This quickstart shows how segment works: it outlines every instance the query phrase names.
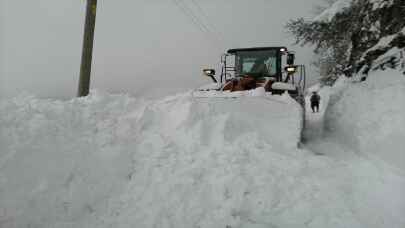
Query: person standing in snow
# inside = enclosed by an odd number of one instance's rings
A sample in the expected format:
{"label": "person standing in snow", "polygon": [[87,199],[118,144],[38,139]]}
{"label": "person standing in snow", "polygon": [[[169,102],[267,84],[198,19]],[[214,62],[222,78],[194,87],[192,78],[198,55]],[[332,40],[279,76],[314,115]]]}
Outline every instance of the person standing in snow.
{"label": "person standing in snow", "polygon": [[310,99],[311,104],[311,108],[313,112],[319,112],[319,105],[321,97],[318,95],[316,91],[314,91]]}

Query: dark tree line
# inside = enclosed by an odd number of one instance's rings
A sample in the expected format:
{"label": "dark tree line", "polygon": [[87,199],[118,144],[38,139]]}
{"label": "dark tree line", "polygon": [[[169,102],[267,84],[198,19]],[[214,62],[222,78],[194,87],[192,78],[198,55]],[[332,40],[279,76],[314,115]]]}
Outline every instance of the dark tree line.
{"label": "dark tree line", "polygon": [[405,0],[353,0],[349,6],[338,12],[329,20],[305,20],[302,18],[291,20],[285,27],[296,37],[296,42],[302,45],[310,44],[315,46],[315,52],[319,58],[316,64],[322,69],[323,83],[333,83],[339,75],[345,75],[350,76],[357,73],[367,74],[371,70],[380,67],[397,67],[399,63],[399,59],[395,57],[377,63],[376,60],[394,47],[401,49],[405,48]]}

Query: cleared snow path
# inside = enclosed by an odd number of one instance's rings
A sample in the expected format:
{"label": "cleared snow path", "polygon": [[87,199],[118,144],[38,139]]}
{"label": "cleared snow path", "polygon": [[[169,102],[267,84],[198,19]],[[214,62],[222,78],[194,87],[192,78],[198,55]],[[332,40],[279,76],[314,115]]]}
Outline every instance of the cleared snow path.
{"label": "cleared snow path", "polygon": [[[405,170],[394,162],[384,162],[384,157],[391,156],[395,150],[394,158],[401,159],[403,155],[401,151],[401,145],[397,144],[391,145],[383,144],[387,153],[381,155],[383,159],[373,156],[374,151],[362,151],[350,137],[354,137],[353,134],[347,135],[342,135],[342,132],[347,132],[354,128],[343,120],[341,128],[347,128],[343,131],[336,131],[335,127],[336,123],[328,123],[328,121],[336,121],[341,118],[345,118],[356,119],[355,113],[343,113],[335,110],[331,111],[327,110],[333,105],[329,103],[331,99],[339,100],[343,94],[341,90],[345,89],[345,94],[350,94],[353,89],[346,86],[344,81],[340,81],[335,88],[325,87],[321,89],[314,87],[313,90],[318,90],[321,96],[320,113],[313,113],[310,107],[310,94],[307,98],[306,117],[306,128],[304,132],[305,143],[304,147],[311,151],[316,155],[330,159],[334,165],[330,168],[340,170],[342,176],[346,176],[347,180],[353,183],[353,188],[346,190],[347,194],[346,205],[356,218],[370,218],[367,222],[362,224],[361,227],[368,223],[368,227],[405,227],[405,219],[401,218],[401,214],[405,213],[405,198],[403,195],[405,188]],[[372,96],[367,95],[367,90],[359,92],[366,94],[362,97],[351,94],[348,98],[342,98],[351,101],[350,105],[367,108],[367,105],[371,106],[369,100],[372,100]],[[366,118],[360,118],[356,124],[360,126],[364,125],[361,121],[366,122],[371,122],[371,120]],[[397,107],[390,99],[386,99],[385,106]],[[378,131],[363,132],[363,135],[378,135]],[[377,86],[372,85],[371,87],[381,89],[383,83],[379,82]],[[388,225],[391,220],[399,222]],[[388,88],[392,90],[396,93],[394,88]],[[382,96],[386,91],[381,91]],[[394,129],[399,127],[392,125]],[[348,101],[342,100],[340,103]]]}
{"label": "cleared snow path", "polygon": [[307,144],[311,142],[316,141],[320,139],[324,136],[324,132],[325,128],[324,123],[325,115],[327,108],[329,104],[330,90],[325,89],[319,90],[319,94],[321,97],[319,112],[313,113],[310,104],[310,97],[312,92],[318,89],[314,88],[307,91],[310,93],[306,98],[306,105],[305,112],[306,110],[305,119],[304,140]]}

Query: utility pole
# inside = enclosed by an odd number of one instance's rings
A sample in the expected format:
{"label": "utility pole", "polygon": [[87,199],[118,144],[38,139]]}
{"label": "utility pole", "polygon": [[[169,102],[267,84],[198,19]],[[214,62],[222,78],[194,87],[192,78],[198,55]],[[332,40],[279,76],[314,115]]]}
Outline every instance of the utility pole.
{"label": "utility pole", "polygon": [[96,17],[97,5],[97,0],[87,0],[86,15],[85,21],[84,34],[82,52],[81,62],[80,75],[78,89],[78,96],[87,96],[89,93],[90,84],[90,80],[92,61],[93,48]]}

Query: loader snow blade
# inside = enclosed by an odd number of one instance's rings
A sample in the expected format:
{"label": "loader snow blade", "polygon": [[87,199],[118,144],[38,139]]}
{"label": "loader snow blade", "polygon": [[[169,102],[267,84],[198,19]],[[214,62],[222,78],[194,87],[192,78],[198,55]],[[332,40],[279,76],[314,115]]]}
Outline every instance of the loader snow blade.
{"label": "loader snow blade", "polygon": [[289,146],[295,147],[300,143],[303,127],[303,107],[287,94],[277,96],[264,94],[263,96],[252,96],[254,91],[227,92],[215,91],[208,91],[206,92],[198,91],[193,92],[194,105],[193,110],[203,116],[206,109],[217,114],[230,115],[230,125],[226,129],[225,136],[234,137],[250,132],[256,133],[263,137],[270,144],[276,144],[279,142],[285,142],[285,138],[296,139],[289,145],[279,145],[284,147]]}

